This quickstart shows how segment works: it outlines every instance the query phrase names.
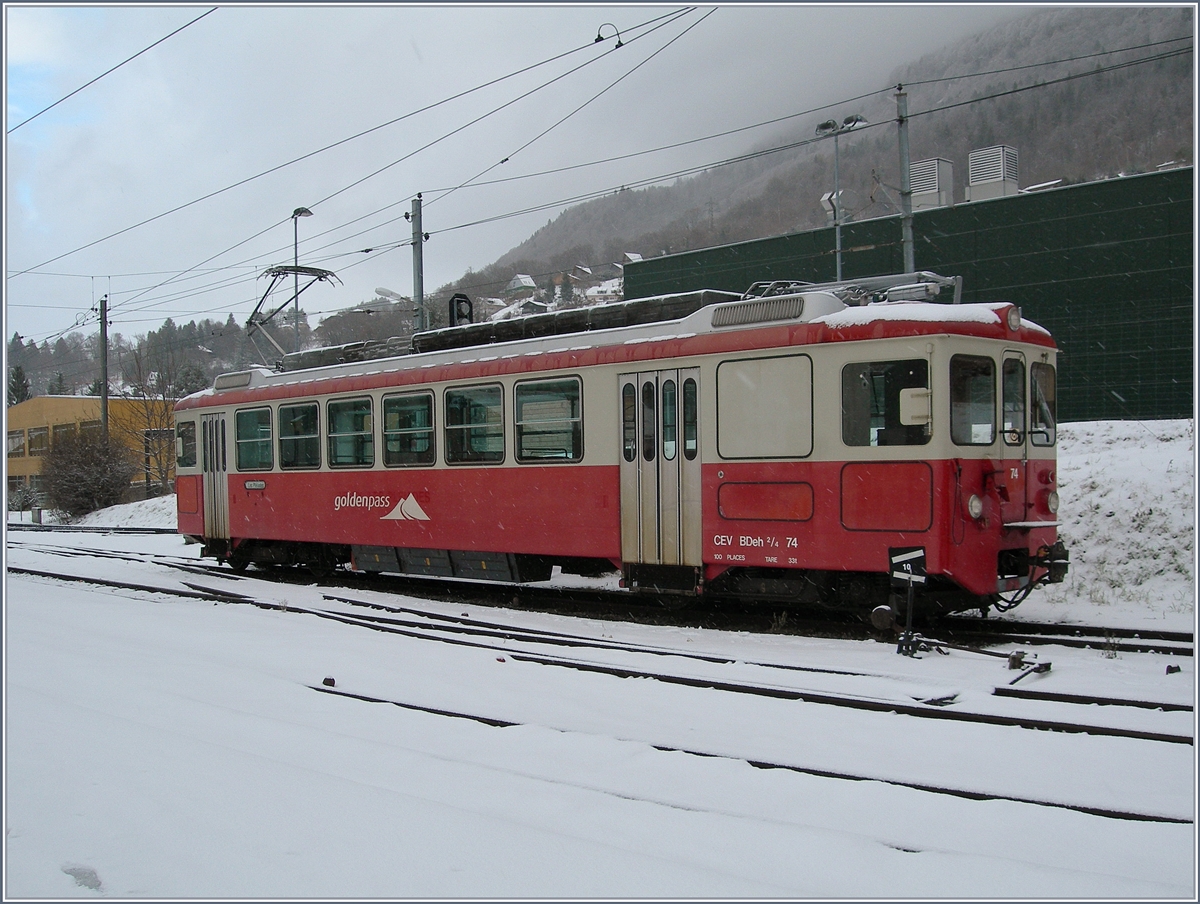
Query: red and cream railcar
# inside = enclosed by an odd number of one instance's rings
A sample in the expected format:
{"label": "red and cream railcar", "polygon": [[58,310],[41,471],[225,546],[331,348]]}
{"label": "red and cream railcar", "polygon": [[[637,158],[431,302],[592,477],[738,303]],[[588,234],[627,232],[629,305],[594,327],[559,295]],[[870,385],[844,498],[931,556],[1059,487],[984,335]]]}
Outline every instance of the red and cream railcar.
{"label": "red and cream railcar", "polygon": [[[261,562],[514,581],[547,579],[554,564],[571,573],[617,567],[630,589],[680,593],[713,592],[871,608],[889,599],[890,557],[897,548],[923,551],[927,579],[918,597],[926,606],[948,611],[1014,604],[1039,582],[1063,580],[1067,557],[1056,532],[1055,344],[1009,303],[959,304],[931,300],[958,281],[923,273],[816,286],[793,283],[755,286],[745,297],[708,292],[608,306],[630,325],[604,328],[603,311],[573,312],[575,327],[543,314],[518,328],[526,337],[509,340],[484,323],[417,336],[416,345],[451,347],[386,358],[279,372],[260,369],[222,375],[209,390],[182,399],[176,408],[178,529],[236,568]],[[655,306],[686,315],[643,323]]]}

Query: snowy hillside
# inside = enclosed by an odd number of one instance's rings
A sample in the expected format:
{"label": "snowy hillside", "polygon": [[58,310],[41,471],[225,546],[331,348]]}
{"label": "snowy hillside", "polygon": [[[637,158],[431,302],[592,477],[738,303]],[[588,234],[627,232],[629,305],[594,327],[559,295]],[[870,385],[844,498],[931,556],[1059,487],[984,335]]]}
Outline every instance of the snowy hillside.
{"label": "snowy hillside", "polygon": [[1190,420],[1108,421],[1060,425],[1059,478],[1061,535],[1070,550],[1071,564],[1067,580],[1036,595],[1020,610],[1023,617],[1045,617],[1057,621],[1054,612],[1068,608],[1085,611],[1097,606],[1131,615],[1195,615],[1195,525],[1196,519],[1194,422]]}

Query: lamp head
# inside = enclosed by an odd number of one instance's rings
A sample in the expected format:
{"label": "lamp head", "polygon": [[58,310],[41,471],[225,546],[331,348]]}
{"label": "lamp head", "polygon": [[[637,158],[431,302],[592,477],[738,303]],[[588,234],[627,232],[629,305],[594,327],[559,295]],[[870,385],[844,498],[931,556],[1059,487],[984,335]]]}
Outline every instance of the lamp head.
{"label": "lamp head", "polygon": [[838,130],[838,124],[833,120],[828,120],[819,124],[816,128],[816,134],[820,136],[828,135]]}
{"label": "lamp head", "polygon": [[292,215],[292,219],[299,217],[309,217],[314,215],[307,207],[300,207],[295,209]]}

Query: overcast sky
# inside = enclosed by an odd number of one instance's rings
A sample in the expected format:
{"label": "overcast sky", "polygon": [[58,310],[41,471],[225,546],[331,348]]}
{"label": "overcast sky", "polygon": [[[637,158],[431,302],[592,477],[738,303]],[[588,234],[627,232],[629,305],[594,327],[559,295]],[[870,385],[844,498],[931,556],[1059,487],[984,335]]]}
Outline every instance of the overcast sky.
{"label": "overcast sky", "polygon": [[[297,220],[300,263],[336,271],[342,285],[314,285],[301,298],[314,328],[322,316],[370,299],[376,287],[413,294],[411,227],[403,215],[423,192],[424,282],[427,292],[492,262],[561,212],[567,200],[723,159],[769,137],[767,129],[586,168],[577,165],[702,137],[826,105],[839,116],[838,103],[887,86],[893,68],[964,36],[1027,13],[1028,6],[938,5],[526,6],[222,6],[188,26],[213,6],[6,6],[5,338],[50,339],[75,325],[86,334],[98,329],[90,309],[102,294],[110,294],[112,330],[131,337],[157,328],[164,319],[246,319],[267,287],[266,267],[293,262],[293,209],[308,206],[314,216]],[[142,54],[27,123],[27,119],[142,50]],[[290,161],[379,126],[376,130],[287,166]]]}

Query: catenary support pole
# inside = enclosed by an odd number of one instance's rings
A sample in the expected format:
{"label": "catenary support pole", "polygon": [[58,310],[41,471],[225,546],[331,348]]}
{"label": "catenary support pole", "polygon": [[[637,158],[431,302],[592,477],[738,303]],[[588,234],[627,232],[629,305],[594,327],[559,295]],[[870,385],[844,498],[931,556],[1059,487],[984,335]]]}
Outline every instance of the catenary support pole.
{"label": "catenary support pole", "polygon": [[421,201],[422,197],[419,192],[412,202],[411,219],[412,223],[413,273],[414,289],[413,293],[414,311],[414,326],[416,332],[428,329],[429,325],[425,309],[423,294],[423,235],[421,217]]}
{"label": "catenary support pole", "polygon": [[99,304],[100,328],[100,386],[101,408],[101,430],[103,438],[107,440],[109,430],[108,415],[108,329],[107,312],[108,294],[101,297]]}
{"label": "catenary support pole", "polygon": [[902,273],[916,273],[913,234],[912,194],[910,179],[910,160],[908,126],[907,97],[902,85],[898,83],[896,96],[897,108],[898,137],[901,175],[901,218],[903,265]]}

